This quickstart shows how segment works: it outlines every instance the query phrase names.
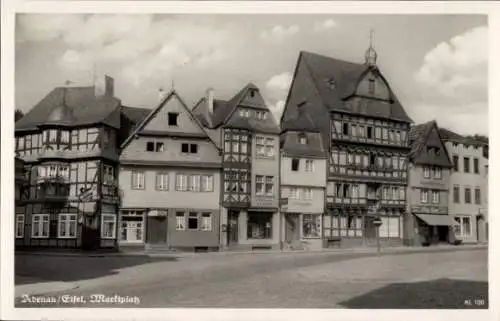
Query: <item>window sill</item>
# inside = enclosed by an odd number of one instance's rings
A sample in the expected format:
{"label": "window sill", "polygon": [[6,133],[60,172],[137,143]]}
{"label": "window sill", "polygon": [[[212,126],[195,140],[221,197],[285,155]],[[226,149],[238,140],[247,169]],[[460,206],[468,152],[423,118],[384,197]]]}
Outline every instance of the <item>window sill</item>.
{"label": "window sill", "polygon": [[50,237],[46,236],[31,236],[32,239],[47,239]]}
{"label": "window sill", "polygon": [[61,239],[74,239],[78,237],[74,236],[59,236],[56,238]]}

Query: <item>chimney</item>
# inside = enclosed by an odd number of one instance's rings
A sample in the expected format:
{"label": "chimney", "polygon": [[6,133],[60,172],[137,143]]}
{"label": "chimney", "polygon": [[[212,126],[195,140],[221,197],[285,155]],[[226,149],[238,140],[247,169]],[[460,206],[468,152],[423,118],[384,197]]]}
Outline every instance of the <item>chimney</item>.
{"label": "chimney", "polygon": [[104,77],[100,77],[96,80],[94,85],[95,93],[96,97],[106,96],[107,97],[113,97],[114,95],[114,79],[108,75],[104,75]]}
{"label": "chimney", "polygon": [[206,101],[208,109],[209,114],[213,114],[214,104],[214,89],[212,88],[208,88],[206,92]]}

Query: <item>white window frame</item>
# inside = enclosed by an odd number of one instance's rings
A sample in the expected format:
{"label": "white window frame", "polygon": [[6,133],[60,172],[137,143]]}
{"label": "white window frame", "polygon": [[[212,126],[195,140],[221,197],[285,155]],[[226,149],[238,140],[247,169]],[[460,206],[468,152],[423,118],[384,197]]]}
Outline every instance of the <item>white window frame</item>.
{"label": "white window frame", "polygon": [[300,192],[299,188],[295,187],[290,187],[289,194],[289,198],[295,200],[301,199],[300,198]]}
{"label": "white window frame", "polygon": [[424,189],[420,190],[420,202],[425,204],[429,203],[429,191],[427,190],[422,190]]}
{"label": "white window frame", "polygon": [[437,179],[441,179],[442,177],[442,169],[439,167],[434,167],[433,170],[433,178]]}
{"label": "white window frame", "polygon": [[432,191],[432,203],[435,204],[439,204],[440,198],[439,191]]}
{"label": "white window frame", "polygon": [[[186,230],[186,213],[184,212],[176,212],[176,230],[178,231],[182,231]],[[181,214],[183,215],[180,215]]]}
{"label": "white window frame", "polygon": [[213,183],[214,183],[214,179],[213,175],[202,175],[201,178],[201,188],[203,192],[213,192],[214,188]]}
{"label": "white window frame", "polygon": [[212,231],[212,213],[208,212],[205,212],[201,213],[201,226],[200,230],[203,231]]}
{"label": "white window frame", "polygon": [[423,168],[424,174],[424,178],[431,178],[430,168],[426,166]]}
{"label": "white window frame", "polygon": [[169,189],[169,173],[167,172],[158,172],[156,173],[155,182],[155,189],[159,191],[168,191]]}
{"label": "white window frame", "polygon": [[201,190],[201,176],[198,174],[193,174],[189,176],[189,191],[194,192],[200,192]]}
{"label": "white window frame", "polygon": [[[260,196],[264,196],[265,194],[265,176],[261,175],[256,175],[255,178],[255,191],[256,195]],[[260,184],[260,189],[259,187]]]}
{"label": "white window frame", "polygon": [[[59,214],[58,217],[57,228],[58,232],[58,238],[76,238],[77,230],[77,214]],[[66,235],[61,235],[61,223],[62,223],[64,222],[65,227]],[[71,229],[70,227],[73,223],[74,225],[74,235],[70,234]]]}
{"label": "white window frame", "polygon": [[314,164],[314,160],[305,160],[305,171],[308,172],[314,172],[315,170]]}
{"label": "white window frame", "polygon": [[145,172],[143,171],[132,171],[131,174],[132,178],[131,179],[131,188],[134,190],[144,190],[145,188]]}
{"label": "white window frame", "polygon": [[[31,234],[31,238],[49,238],[50,230],[50,215],[48,214],[35,214],[33,215],[32,216],[32,223]],[[35,218],[39,217],[37,218],[39,218],[38,230],[39,234],[38,236],[35,236]],[[46,235],[43,235],[43,227],[45,223],[47,224]]]}
{"label": "white window frame", "polygon": [[[265,184],[264,191],[266,196],[270,196],[274,195],[275,186],[274,177],[274,176],[265,176]],[[269,184],[271,187],[270,192],[267,192],[267,188]]]}
{"label": "white window frame", "polygon": [[178,191],[188,191],[188,174],[178,173],[176,174],[176,178],[175,185],[176,183],[175,190]]}
{"label": "white window frame", "polygon": [[[117,219],[116,215],[112,214],[101,214],[101,239],[116,239],[117,221]],[[105,230],[104,229],[105,224],[111,222],[113,227],[111,230],[112,235],[108,236],[104,234]],[[108,219],[112,218],[111,219],[111,220]]]}
{"label": "white window frame", "polygon": [[312,188],[304,188],[304,200],[308,201],[312,200],[313,196],[313,192]]}
{"label": "white window frame", "polygon": [[265,153],[267,157],[274,157],[275,155],[275,150],[274,146],[275,142],[275,139],[270,137],[266,137],[268,138],[265,138]]}
{"label": "white window frame", "polygon": [[[24,238],[25,222],[25,215],[23,214],[16,214],[16,228],[15,232],[16,238]],[[22,224],[22,228],[20,230],[18,229],[20,224]],[[22,233],[17,233],[20,231]]]}

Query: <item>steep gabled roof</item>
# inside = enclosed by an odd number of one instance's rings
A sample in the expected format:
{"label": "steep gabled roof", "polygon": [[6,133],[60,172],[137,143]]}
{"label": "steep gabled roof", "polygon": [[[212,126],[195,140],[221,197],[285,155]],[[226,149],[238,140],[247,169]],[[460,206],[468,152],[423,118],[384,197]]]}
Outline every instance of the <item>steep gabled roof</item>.
{"label": "steep gabled roof", "polygon": [[[426,146],[427,146],[430,135],[434,128],[440,142],[444,149],[443,151],[444,153],[445,159],[439,159],[435,161],[441,166],[452,167],[452,162],[446,149],[443,143],[443,140],[440,134],[439,128],[436,121],[434,120],[425,123],[414,126],[410,129],[409,136],[409,140],[411,149],[409,155],[410,161],[417,161]],[[436,157],[443,157],[441,156],[433,156]]]}
{"label": "steep gabled roof", "polygon": [[109,117],[121,104],[120,100],[114,97],[104,95],[96,98],[94,87],[58,87],[54,89],[31,109],[27,114],[15,123],[16,131],[31,130],[36,129],[39,125],[54,124],[69,125],[74,126],[91,125],[99,123],[103,123],[115,128],[120,128],[120,121],[119,117]]}
{"label": "steep gabled roof", "polygon": [[122,106],[121,109],[122,113],[133,123],[137,124],[145,118],[151,111],[151,109],[147,108],[132,107],[126,106]]}
{"label": "steep gabled roof", "polygon": [[219,149],[219,147],[206,131],[202,124],[200,123],[198,119],[187,106],[180,96],[177,93],[173,88],[160,102],[157,107],[151,110],[135,127],[129,136],[125,140],[121,145],[120,148],[123,149],[129,144],[133,137],[140,133],[140,132],[154,117],[166,104],[168,101],[174,97],[178,99],[182,106],[186,111],[191,120],[197,125],[206,136],[206,138],[210,140],[217,149]]}
{"label": "steep gabled roof", "polygon": [[287,120],[282,123],[281,130],[282,132],[291,131],[304,132],[319,133],[320,131],[318,127],[315,124],[308,112],[304,110],[294,119]]}
{"label": "steep gabled roof", "polygon": [[[411,123],[412,121],[391,89],[387,81],[383,76],[378,68],[362,64],[349,62],[317,54],[301,51],[299,57],[298,64],[305,64],[319,96],[326,108],[330,111],[336,111],[357,114],[364,114],[367,116],[382,117],[405,122]],[[347,102],[347,98],[353,96],[359,83],[365,74],[371,70],[378,74],[389,89],[391,98],[390,109],[384,108],[389,112],[380,113],[382,108],[377,108],[382,102],[365,98],[360,98],[370,106],[363,110],[353,110]]]}

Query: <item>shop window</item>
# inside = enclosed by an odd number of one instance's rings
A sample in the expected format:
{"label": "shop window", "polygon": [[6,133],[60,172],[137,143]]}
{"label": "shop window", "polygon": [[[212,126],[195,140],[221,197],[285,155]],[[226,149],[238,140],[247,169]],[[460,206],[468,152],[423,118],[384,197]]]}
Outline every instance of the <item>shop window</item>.
{"label": "shop window", "polygon": [[321,217],[320,215],[308,214],[304,214],[303,216],[302,233],[303,237],[306,238],[318,238],[320,237],[321,225]]}
{"label": "shop window", "polygon": [[247,239],[272,239],[272,220],[273,214],[262,213],[254,214],[249,213],[247,223]]}

